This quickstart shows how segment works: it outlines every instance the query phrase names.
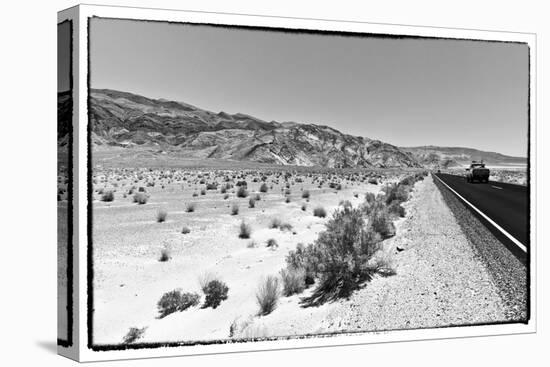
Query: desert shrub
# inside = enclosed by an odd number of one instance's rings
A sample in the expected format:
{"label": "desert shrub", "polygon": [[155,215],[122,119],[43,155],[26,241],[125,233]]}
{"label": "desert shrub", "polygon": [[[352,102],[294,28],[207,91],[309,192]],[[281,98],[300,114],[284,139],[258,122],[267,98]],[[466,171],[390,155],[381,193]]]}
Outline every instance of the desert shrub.
{"label": "desert shrub", "polygon": [[[307,253],[301,253],[302,257],[311,256],[312,260],[300,258],[294,254],[292,258],[287,258],[287,262],[305,262],[314,265],[316,271],[319,275],[320,282],[310,300],[314,303],[347,296],[363,281],[367,279],[371,274],[366,266],[372,256],[378,248],[377,237],[370,234],[365,224],[362,211],[347,204],[340,210],[336,211],[331,219],[327,222],[325,231],[321,232],[318,238]],[[302,264],[296,264],[298,269]]]}
{"label": "desert shrub", "polygon": [[114,199],[114,192],[112,191],[104,191],[102,195],[101,196],[101,201],[108,202],[112,202]]}
{"label": "desert shrub", "polygon": [[307,205],[306,204],[302,204],[301,209],[302,211],[306,211],[307,207]]}
{"label": "desert shrub", "polygon": [[386,194],[385,199],[386,204],[388,205],[394,201],[396,201],[400,203],[408,200],[409,193],[409,189],[407,185],[397,184],[387,185],[385,189]]}
{"label": "desert shrub", "polygon": [[388,213],[401,217],[405,217],[405,208],[402,207],[398,201],[394,201],[387,207]]}
{"label": "desert shrub", "polygon": [[146,192],[146,189],[143,187],[139,187],[138,190],[138,192]]}
{"label": "desert shrub", "polygon": [[181,289],[177,289],[172,291],[165,293],[157,303],[157,307],[159,314],[159,318],[163,318],[172,313],[176,312],[183,311],[191,307],[198,305],[200,300],[200,296],[196,293],[182,293]]}
{"label": "desert shrub", "polygon": [[166,262],[171,259],[170,252],[168,248],[163,248],[161,251],[161,256],[160,254],[159,261],[162,262]]}
{"label": "desert shrub", "polygon": [[221,190],[220,188],[220,193],[223,194],[225,194],[227,192],[227,188],[224,186],[222,186]]}
{"label": "desert shrub", "polygon": [[123,338],[122,344],[130,344],[136,341],[141,338],[144,334],[147,328],[147,327],[140,328],[132,327],[131,327],[128,332]]}
{"label": "desert shrub", "polygon": [[156,219],[158,223],[161,223],[165,221],[167,217],[167,211],[164,209],[159,209],[157,212]]}
{"label": "desert shrub", "polygon": [[370,184],[378,185],[378,180],[375,178],[369,178],[368,181],[369,185]]}
{"label": "desert shrub", "polygon": [[323,207],[319,206],[313,210],[313,215],[317,217],[324,218],[326,217],[327,213],[325,209]]}
{"label": "desert shrub", "polygon": [[380,205],[381,206],[375,206],[369,215],[369,228],[374,232],[378,233],[384,239],[389,238],[395,235],[395,227],[387,211],[387,209]]}
{"label": "desert shrub", "polygon": [[238,215],[239,211],[239,207],[238,204],[234,203],[233,202],[231,209],[231,215]]}
{"label": "desert shrub", "polygon": [[251,231],[251,227],[243,221],[242,221],[240,225],[240,227],[239,238],[244,239],[246,239],[250,238]]}
{"label": "desert shrub", "polygon": [[284,194],[288,196],[289,195],[291,195],[291,190],[290,189],[286,189],[284,192]]}
{"label": "desert shrub", "polygon": [[254,198],[250,198],[249,201],[249,208],[254,208],[256,203],[256,200]]}
{"label": "desert shrub", "polygon": [[269,228],[279,228],[282,223],[282,221],[278,218],[272,218],[269,225]]}
{"label": "desert shrub", "polygon": [[246,186],[242,185],[244,186],[239,186],[239,188],[236,193],[237,197],[242,198],[246,198],[248,196],[248,192],[246,188]]}
{"label": "desert shrub", "polygon": [[205,308],[211,307],[215,309],[219,306],[222,301],[228,299],[228,292],[229,288],[225,283],[218,279],[213,279],[208,282],[202,289],[205,295],[205,301],[202,307]]}
{"label": "desert shrub", "polygon": [[282,231],[292,231],[293,227],[290,223],[286,222],[283,222],[279,225],[279,229]]}
{"label": "desert shrub", "polygon": [[193,203],[189,203],[187,204],[186,205],[186,212],[194,212],[195,210],[195,204]]}
{"label": "desert shrub", "polygon": [[287,268],[292,269],[303,269],[305,273],[304,276],[304,280],[306,285],[310,285],[314,283],[317,275],[319,262],[319,257],[316,252],[316,248],[311,244],[306,247],[302,243],[298,243],[295,250],[291,250],[285,259],[287,264]]}
{"label": "desert shrub", "polygon": [[237,183],[235,185],[238,187],[247,187],[247,182],[244,180],[240,180],[242,181],[237,181]]}
{"label": "desert shrub", "polygon": [[260,189],[260,192],[266,193],[268,191],[268,187],[266,183],[262,183],[262,186],[261,184],[259,191]]}
{"label": "desert shrub", "polygon": [[278,247],[278,244],[276,240],[272,238],[271,238],[267,240],[267,247],[272,248],[270,249],[274,249]]}
{"label": "desert shrub", "polygon": [[201,189],[200,194],[202,195],[206,195],[206,189],[202,188],[204,189]]}
{"label": "desert shrub", "polygon": [[291,201],[291,200],[290,196],[286,196],[285,201],[285,203],[290,203]]}
{"label": "desert shrub", "polygon": [[287,268],[289,269],[284,269],[280,272],[283,285],[283,295],[288,297],[294,294],[299,294],[306,288],[305,277],[306,274],[304,268]]}
{"label": "desert shrub", "polygon": [[254,198],[256,201],[260,201],[261,200],[261,196],[258,192],[254,197]]}
{"label": "desert shrub", "polygon": [[217,190],[218,184],[215,182],[211,182],[213,183],[209,183],[206,185],[206,189],[209,190]]}
{"label": "desert shrub", "polygon": [[138,192],[134,194],[133,199],[134,202],[140,205],[146,204],[148,200],[148,196],[143,192]]}
{"label": "desert shrub", "polygon": [[310,197],[310,191],[308,190],[304,190],[302,193],[302,198],[307,199],[311,198]]}
{"label": "desert shrub", "polygon": [[181,233],[184,234],[186,234],[190,233],[190,228],[187,226],[183,226],[182,229]]}
{"label": "desert shrub", "polygon": [[193,197],[197,197],[198,195],[197,191],[196,193],[195,191],[192,195]]}
{"label": "desert shrub", "polygon": [[268,276],[261,281],[256,294],[256,299],[260,308],[259,315],[268,315],[276,308],[278,300],[280,296],[279,281],[277,277],[273,276]]}

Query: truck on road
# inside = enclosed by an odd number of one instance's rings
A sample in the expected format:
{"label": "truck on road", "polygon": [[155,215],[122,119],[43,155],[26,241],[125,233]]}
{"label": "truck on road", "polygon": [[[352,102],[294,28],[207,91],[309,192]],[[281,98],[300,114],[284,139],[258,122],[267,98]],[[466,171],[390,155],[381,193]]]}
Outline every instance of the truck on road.
{"label": "truck on road", "polygon": [[486,165],[482,161],[478,162],[473,160],[469,168],[466,168],[466,181],[470,183],[477,181],[483,183],[489,182],[490,170],[484,166]]}

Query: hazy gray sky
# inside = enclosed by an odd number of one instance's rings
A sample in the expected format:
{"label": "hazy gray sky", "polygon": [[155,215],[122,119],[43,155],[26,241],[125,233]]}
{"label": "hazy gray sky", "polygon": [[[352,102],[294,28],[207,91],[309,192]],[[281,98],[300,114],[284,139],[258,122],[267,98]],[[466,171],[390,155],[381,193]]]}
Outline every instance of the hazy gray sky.
{"label": "hazy gray sky", "polygon": [[91,84],[93,88],[108,88],[132,92],[149,97],[181,101],[216,112],[245,113],[266,120],[306,122],[331,126],[345,133],[378,139],[400,146],[434,145],[463,146],[520,156],[527,156],[528,46],[520,44],[428,39],[387,39],[315,34],[303,34],[140,21],[93,19],[91,23]]}
{"label": "hazy gray sky", "polygon": [[68,21],[59,24],[57,27],[57,55],[58,61],[57,65],[58,85],[58,92],[62,91],[66,91],[70,89],[70,55],[71,43],[70,24]]}

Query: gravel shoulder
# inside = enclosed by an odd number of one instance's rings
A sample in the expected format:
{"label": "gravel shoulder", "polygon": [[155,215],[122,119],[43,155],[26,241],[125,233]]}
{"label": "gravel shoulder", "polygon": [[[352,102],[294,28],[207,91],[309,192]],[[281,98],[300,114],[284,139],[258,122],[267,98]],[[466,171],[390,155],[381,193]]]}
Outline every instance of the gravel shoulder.
{"label": "gravel shoulder", "polygon": [[385,241],[381,255],[392,261],[397,275],[374,278],[349,298],[315,307],[302,308],[298,306],[298,299],[284,299],[273,313],[254,322],[254,328],[262,330],[262,335],[295,335],[317,333],[331,333],[426,328],[503,322],[508,320],[507,307],[492,276],[466,236],[431,177],[427,177],[423,181],[416,183],[411,199],[403,205],[407,212],[406,217],[396,222],[397,236]]}
{"label": "gravel shoulder", "polygon": [[439,189],[446,204],[457,220],[462,231],[479,259],[487,269],[505,306],[506,319],[511,322],[527,322],[529,318],[528,313],[528,301],[529,297],[528,274],[526,266],[519,261],[466,207],[461,201],[440,183],[435,179],[436,185]]}

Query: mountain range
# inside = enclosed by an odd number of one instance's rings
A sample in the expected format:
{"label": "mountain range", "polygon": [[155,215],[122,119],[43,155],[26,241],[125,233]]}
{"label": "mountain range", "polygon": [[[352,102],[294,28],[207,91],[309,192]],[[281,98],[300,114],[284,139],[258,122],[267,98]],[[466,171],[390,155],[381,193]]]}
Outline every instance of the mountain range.
{"label": "mountain range", "polygon": [[[242,113],[212,112],[186,103],[159,99],[153,99],[131,93],[106,89],[90,89],[90,119],[92,127],[92,142],[96,145],[130,148],[134,146],[149,146],[167,150],[175,150],[190,158],[211,158],[247,161],[284,165],[317,166],[343,168],[355,167],[374,168],[417,168],[461,164],[480,152],[466,148],[423,147],[401,148],[379,140],[345,134],[331,127],[306,123],[267,121]],[[509,157],[492,153],[495,159],[523,160],[521,158]]]}

